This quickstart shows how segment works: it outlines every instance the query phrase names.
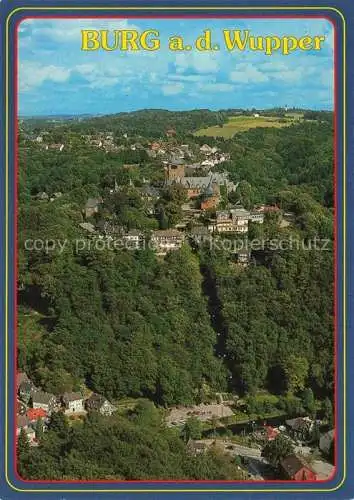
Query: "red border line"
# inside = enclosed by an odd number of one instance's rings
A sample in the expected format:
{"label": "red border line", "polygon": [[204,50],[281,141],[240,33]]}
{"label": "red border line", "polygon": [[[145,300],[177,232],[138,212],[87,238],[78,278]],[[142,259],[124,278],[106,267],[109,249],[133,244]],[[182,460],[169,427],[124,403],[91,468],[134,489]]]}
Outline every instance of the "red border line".
{"label": "red border line", "polygon": [[[58,15],[39,15],[23,16],[15,22],[14,50],[16,54],[13,74],[14,82],[13,90],[15,94],[14,117],[15,139],[14,156],[15,193],[14,208],[14,258],[15,284],[14,291],[15,295],[14,302],[14,359],[13,372],[15,389],[17,392],[17,360],[18,318],[17,282],[18,274],[18,240],[17,236],[18,226],[18,103],[19,96],[18,81],[18,28],[21,22],[27,19],[108,19],[214,19],[279,19],[325,19],[332,23],[334,34],[333,67],[334,72],[333,83],[334,107],[334,137],[333,141],[334,153],[334,170],[333,174],[334,190],[334,348],[335,352],[334,361],[334,446],[335,462],[334,471],[328,479],[314,481],[309,480],[299,481],[277,480],[264,481],[238,480],[163,480],[159,479],[153,480],[105,480],[101,479],[95,480],[31,480],[23,479],[17,472],[16,450],[17,446],[16,432],[13,432],[13,461],[16,479],[23,483],[35,484],[39,483],[44,486],[52,484],[84,484],[88,485],[103,484],[119,485],[130,484],[150,485],[163,483],[168,485],[179,484],[194,484],[257,485],[268,485],[279,484],[296,485],[309,484],[313,485],[328,483],[334,478],[337,472],[338,458],[337,433],[337,378],[338,374],[337,365],[338,348],[337,343],[338,328],[337,326],[338,312],[337,291],[338,293],[337,234],[336,224],[337,220],[337,151],[338,143],[337,124],[338,120],[337,99],[338,78],[337,69],[338,45],[338,32],[335,20],[327,15],[315,14],[284,15],[252,14],[248,15],[238,14],[231,15],[221,14],[200,15],[198,14],[160,15],[156,12],[156,15]],[[17,393],[15,393],[14,403],[14,431],[16,428],[16,407]],[[194,492],[199,493],[198,488]],[[230,492],[226,488],[225,493]],[[284,492],[288,491],[284,487]],[[98,488],[97,493],[101,492]]]}

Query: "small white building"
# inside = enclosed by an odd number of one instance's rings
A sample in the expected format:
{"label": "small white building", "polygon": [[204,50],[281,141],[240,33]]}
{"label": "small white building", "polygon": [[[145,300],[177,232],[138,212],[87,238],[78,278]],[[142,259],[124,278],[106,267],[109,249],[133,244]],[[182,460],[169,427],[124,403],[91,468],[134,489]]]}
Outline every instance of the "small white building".
{"label": "small white building", "polygon": [[97,411],[101,413],[102,415],[107,416],[111,416],[117,409],[116,407],[109,402],[106,398],[101,395],[97,394],[92,394],[88,400],[86,400],[86,406],[87,410],[92,411]]}
{"label": "small white building", "polygon": [[56,397],[52,394],[41,391],[34,391],[31,397],[32,401],[32,406],[35,410],[40,408],[46,411],[49,415],[56,405]]}
{"label": "small white building", "polygon": [[256,223],[263,224],[264,220],[264,213],[256,211],[252,211],[250,215],[250,219],[251,221]]}
{"label": "small white building", "polygon": [[125,244],[125,248],[133,250],[137,250],[137,249],[141,248],[143,241],[144,237],[142,232],[137,230],[131,230],[123,236],[123,240]]}
{"label": "small white building", "polygon": [[181,248],[184,241],[185,235],[181,232],[175,229],[169,229],[167,230],[157,230],[152,232],[151,239],[151,244],[152,248],[156,251],[157,255],[166,255],[169,251],[173,251],[177,250]]}
{"label": "small white building", "polygon": [[204,144],[204,145],[200,147],[200,152],[206,155],[208,155],[212,154],[213,148],[206,144]]}
{"label": "small white building", "polygon": [[82,397],[81,393],[69,392],[71,393],[64,393],[64,394],[62,399],[65,406],[65,414],[69,415],[70,414],[81,413],[85,412],[84,403],[83,397]]}

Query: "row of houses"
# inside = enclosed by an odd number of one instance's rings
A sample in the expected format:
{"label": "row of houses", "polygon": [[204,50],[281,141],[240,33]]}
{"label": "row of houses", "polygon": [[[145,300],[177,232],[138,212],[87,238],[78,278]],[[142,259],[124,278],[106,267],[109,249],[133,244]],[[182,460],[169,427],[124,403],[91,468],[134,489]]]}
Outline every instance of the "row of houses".
{"label": "row of houses", "polygon": [[[99,132],[94,135],[87,134],[80,136],[85,143],[91,146],[108,151],[119,151],[127,149],[134,151],[146,151],[147,155],[152,159],[158,159],[164,163],[171,162],[189,162],[194,160],[198,160],[195,164],[195,168],[211,168],[230,159],[230,154],[221,152],[217,147],[210,147],[205,144],[199,148],[199,153],[191,148],[189,144],[177,144],[170,140],[176,135],[171,128],[166,133],[167,140],[154,141],[146,145],[137,142],[129,145],[127,144],[119,146],[115,145],[113,132]],[[123,133],[122,137],[128,140],[128,135]]]}
{"label": "row of houses", "polygon": [[189,144],[183,144],[177,145],[170,142],[156,141],[150,144],[150,148],[146,150],[149,157],[162,160],[164,164],[168,162],[173,163],[179,163],[189,162],[194,159],[196,168],[211,168],[230,159],[230,154],[222,152],[216,147],[210,147],[205,144],[199,148],[199,151],[191,148]]}
{"label": "row of houses", "polygon": [[[177,144],[174,138],[176,134],[175,129],[168,129],[165,134],[167,139],[153,142],[148,144],[142,144],[138,142],[132,144],[126,143],[119,145],[115,144],[116,135],[111,131],[98,131],[94,134],[83,134],[79,137],[83,144],[109,152],[117,152],[129,149],[133,151],[145,150],[149,157],[153,159],[158,159],[165,162],[184,161],[189,162],[194,161],[194,168],[211,168],[226,161],[230,160],[230,154],[222,152],[216,147],[212,147],[205,144],[200,147],[198,152],[196,146],[191,147],[189,144]],[[57,150],[61,152],[65,148],[70,147],[70,144],[56,143],[50,143],[49,132],[43,131],[37,136],[27,136],[31,141],[36,143],[42,148],[46,150]],[[128,134],[124,133],[119,137],[128,140]]]}
{"label": "row of houses", "polygon": [[[179,250],[185,241],[198,246],[204,242],[210,242],[218,237],[210,234],[207,227],[201,225],[195,226],[188,230],[183,231],[176,229],[156,230],[146,234],[142,231],[135,229],[126,232],[122,232],[124,228],[117,228],[116,232],[109,235],[103,235],[98,233],[93,224],[89,223],[81,223],[80,227],[86,231],[95,238],[111,240],[113,243],[110,247],[115,249],[140,250],[146,248],[153,250],[159,256],[164,256],[169,252]],[[248,249],[236,248],[229,248],[230,254],[234,254],[233,259],[235,263],[242,265],[248,265],[251,259],[251,253]]]}
{"label": "row of houses", "polygon": [[114,249],[115,247],[117,249],[121,247],[131,250],[137,250],[148,247],[155,251],[157,255],[165,255],[170,251],[177,250],[181,248],[186,238],[186,234],[176,229],[157,230],[151,231],[149,235],[145,235],[143,231],[135,229],[125,232],[123,228],[115,228],[114,233],[114,237],[111,232],[110,235],[105,235],[99,234],[95,226],[91,223],[85,223],[80,223],[79,226],[90,234],[99,238],[107,238],[115,241]]}
{"label": "row of houses", "polygon": [[203,162],[202,160],[202,165],[206,165],[212,167],[222,163],[230,160],[230,154],[228,153],[221,152],[216,146],[212,147],[206,144],[205,144],[201,146],[199,150],[201,154],[205,156],[205,160]]}
{"label": "row of houses", "polygon": [[105,416],[110,416],[117,410],[104,396],[93,393],[86,399],[81,392],[66,392],[59,396],[47,392],[37,388],[25,373],[17,373],[17,393],[18,397],[17,406],[17,428],[16,432],[18,436],[23,428],[25,430],[30,443],[35,444],[35,437],[36,427],[40,419],[45,431],[51,415],[54,412],[62,411],[67,416],[73,416],[84,415],[88,412],[92,411],[96,411]]}
{"label": "row of houses", "polygon": [[[135,250],[148,247],[156,251],[157,255],[165,255],[168,251],[179,250],[187,237],[196,237],[200,240],[226,234],[234,234],[247,235],[249,228],[249,222],[263,224],[266,211],[263,206],[255,209],[256,210],[249,211],[240,206],[228,210],[216,211],[215,218],[210,218],[206,225],[198,224],[198,220],[202,210],[192,209],[188,206],[188,209],[184,207],[185,220],[172,229],[150,231],[148,234],[140,230],[134,229],[127,231],[121,226],[116,226],[110,221],[100,221],[96,224],[89,222],[80,223],[79,226],[94,237],[120,240],[122,247]],[[100,200],[92,200],[92,207]]]}
{"label": "row of houses", "polygon": [[159,160],[163,162],[185,161],[189,161],[193,160],[195,156],[193,151],[190,148],[188,144],[177,145],[167,142],[163,142],[153,142],[150,146],[146,151],[150,158]]}

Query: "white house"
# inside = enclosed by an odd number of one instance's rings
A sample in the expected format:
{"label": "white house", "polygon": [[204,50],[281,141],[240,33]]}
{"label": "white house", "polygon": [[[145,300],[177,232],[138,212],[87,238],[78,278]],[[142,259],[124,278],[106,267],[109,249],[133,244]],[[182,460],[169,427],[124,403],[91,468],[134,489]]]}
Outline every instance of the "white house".
{"label": "white house", "polygon": [[32,401],[32,407],[35,409],[43,408],[41,409],[45,410],[49,415],[54,408],[55,408],[56,402],[56,397],[52,394],[41,391],[34,391],[31,397]]}
{"label": "white house", "polygon": [[156,251],[157,255],[166,255],[168,251],[172,251],[177,250],[182,246],[184,239],[184,234],[177,230],[173,229],[169,229],[167,230],[157,230],[152,232],[151,238],[151,242],[152,248]]}
{"label": "white house", "polygon": [[83,397],[82,397],[81,393],[77,393],[71,392],[69,393],[64,393],[63,397],[62,399],[65,406],[65,414],[72,414],[85,412],[84,403]]}
{"label": "white house", "polygon": [[109,402],[106,398],[101,395],[96,394],[92,394],[88,400],[86,400],[86,408],[90,411],[97,411],[101,413],[102,415],[107,416],[111,416],[117,409],[116,407]]}
{"label": "white house", "polygon": [[252,211],[250,215],[250,220],[253,222],[261,224],[264,222],[264,213],[256,211]]}
{"label": "white house", "polygon": [[140,248],[143,242],[143,237],[144,237],[142,232],[137,230],[131,230],[123,236],[123,239],[126,246],[126,248],[135,250]]}

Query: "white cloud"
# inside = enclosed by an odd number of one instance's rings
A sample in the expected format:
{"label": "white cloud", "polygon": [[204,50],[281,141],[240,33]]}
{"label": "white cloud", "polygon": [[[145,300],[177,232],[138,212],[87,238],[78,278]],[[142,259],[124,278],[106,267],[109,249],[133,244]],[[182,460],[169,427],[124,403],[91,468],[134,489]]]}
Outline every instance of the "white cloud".
{"label": "white cloud", "polygon": [[174,95],[180,94],[184,89],[184,85],[181,83],[174,83],[176,84],[171,84],[163,85],[162,87],[162,91],[165,96]]}
{"label": "white cloud", "polygon": [[[112,52],[99,51],[90,53],[81,51],[81,29],[136,29],[140,31],[149,27],[148,20],[106,19],[82,19],[68,20],[28,19],[19,24],[19,58],[22,62],[20,70],[20,87],[22,91],[37,88],[50,99],[57,99],[54,91],[46,92],[39,86],[48,81],[55,82],[52,87],[65,92],[81,91],[77,99],[89,99],[96,94],[90,90],[104,88],[100,96],[102,104],[113,95],[136,93],[136,106],[144,96],[150,103],[158,103],[159,96],[176,96],[175,100],[193,105],[194,101],[204,107],[215,105],[213,91],[221,103],[222,93],[238,92],[238,102],[247,101],[263,89],[285,96],[290,92],[301,95],[304,87],[319,90],[332,89],[332,54],[330,48],[333,43],[333,29],[327,21],[285,21],[255,20],[247,22],[237,22],[237,26],[251,29],[252,33],[259,35],[272,33],[302,35],[308,34],[326,35],[325,49],[318,53],[293,54],[287,58],[277,55],[269,58],[257,52],[229,53],[224,50],[203,53],[194,50],[178,53],[168,50],[167,40],[171,27],[170,21],[159,21],[153,26],[159,28],[162,44],[159,53],[145,51],[129,52],[116,51]],[[195,40],[205,26],[204,21],[189,20],[183,28],[175,21],[186,41]],[[215,21],[214,33],[222,38],[222,28],[231,28],[223,20]],[[317,93],[306,97],[307,102],[316,102]],[[32,99],[34,92],[30,96],[23,95],[22,99]],[[62,84],[70,78],[70,86]],[[213,41],[222,44],[222,39]],[[134,27],[130,21],[139,25]]]}
{"label": "white cloud", "polygon": [[62,83],[68,80],[71,73],[71,69],[53,65],[44,66],[37,62],[23,61],[19,66],[19,85],[20,91],[27,91],[39,86],[45,81],[49,81],[57,83]]}
{"label": "white cloud", "polygon": [[131,71],[130,69],[122,65],[111,65],[108,60],[102,60],[96,64],[86,64],[76,65],[72,70],[79,74],[89,83],[89,87],[92,88],[111,87],[121,83],[127,84],[134,79],[137,79]]}
{"label": "white cloud", "polygon": [[198,73],[216,73],[219,69],[219,63],[214,56],[207,52],[206,53],[198,52],[191,52],[187,54],[178,54],[175,59],[176,73],[183,73],[190,69]]}
{"label": "white cloud", "polygon": [[270,72],[270,73],[287,70],[288,69],[287,65],[283,62],[279,61],[274,61],[270,62],[262,63],[260,66],[261,70],[265,72]]}
{"label": "white cloud", "polygon": [[72,43],[73,41],[81,39],[81,30],[84,29],[96,29],[94,30],[103,29],[112,30],[133,29],[140,30],[137,26],[130,24],[128,19],[107,20],[79,19],[72,19],[49,21],[29,19],[21,23],[19,28],[22,32],[29,24],[31,28],[31,33],[33,37],[44,36],[49,40],[62,43]]}
{"label": "white cloud", "polygon": [[294,85],[304,80],[313,71],[304,71],[304,68],[299,67],[301,68],[295,69],[291,69],[293,70],[288,69],[284,71],[281,71],[273,73],[272,76],[275,79],[279,81],[279,80],[286,83],[290,83]]}
{"label": "white cloud", "polygon": [[189,82],[193,83],[205,81],[206,79],[210,82],[211,81],[215,81],[216,77],[213,75],[207,75],[209,76],[203,75],[199,75],[193,74],[195,75],[174,74],[169,74],[168,77],[169,80],[185,82]]}
{"label": "white cloud", "polygon": [[269,80],[268,76],[260,71],[253,65],[249,63],[242,63],[237,65],[235,70],[230,73],[230,81],[237,83],[253,83],[266,82]]}
{"label": "white cloud", "polygon": [[259,65],[259,70],[267,74],[268,80],[282,82],[288,84],[296,85],[311,78],[323,85],[328,85],[332,78],[332,71],[330,68],[326,69],[322,69],[322,60],[313,58],[306,57],[296,60],[298,61],[297,65],[291,64],[290,60],[288,63],[278,61],[263,63]]}

